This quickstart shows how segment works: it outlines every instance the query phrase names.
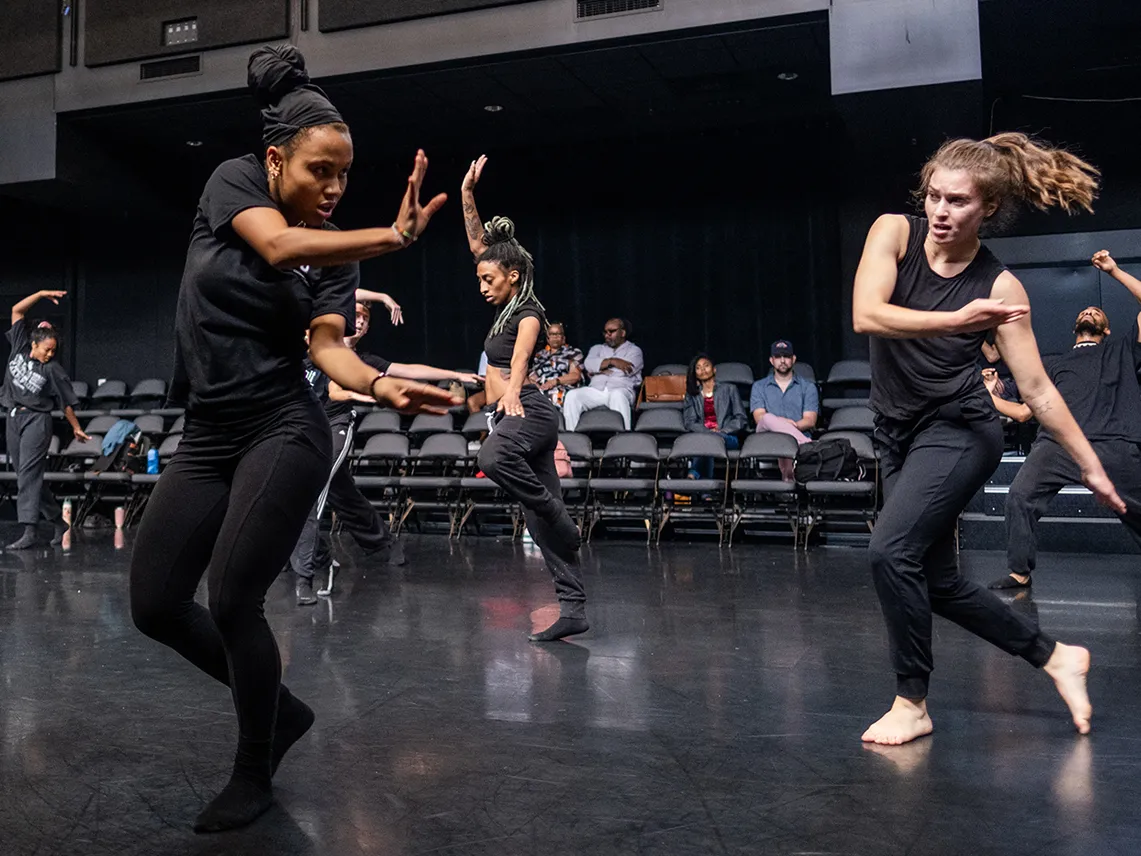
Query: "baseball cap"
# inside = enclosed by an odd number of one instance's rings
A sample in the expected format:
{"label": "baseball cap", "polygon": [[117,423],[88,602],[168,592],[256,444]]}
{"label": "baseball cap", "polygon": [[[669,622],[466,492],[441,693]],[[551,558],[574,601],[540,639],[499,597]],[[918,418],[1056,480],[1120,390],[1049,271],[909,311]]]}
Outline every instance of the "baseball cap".
{"label": "baseball cap", "polygon": [[782,339],[774,342],[771,347],[771,356],[775,357],[782,356],[794,356],[794,351],[791,342]]}

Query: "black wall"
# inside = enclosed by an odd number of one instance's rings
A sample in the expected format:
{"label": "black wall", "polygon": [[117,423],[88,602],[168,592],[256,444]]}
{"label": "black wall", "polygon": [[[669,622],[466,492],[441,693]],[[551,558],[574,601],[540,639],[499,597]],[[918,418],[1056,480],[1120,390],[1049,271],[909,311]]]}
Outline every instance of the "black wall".
{"label": "black wall", "polygon": [[[495,148],[477,196],[482,216],[505,213],[516,220],[520,239],[536,257],[538,292],[550,314],[568,323],[573,342],[585,349],[601,340],[602,323],[613,314],[628,317],[649,364],[685,361],[697,350],[707,350],[718,360],[742,360],[767,369],[767,344],[777,337],[792,338],[804,360],[823,367],[841,357],[842,297],[836,197],[814,154],[818,146],[791,139],[786,146],[742,134],[599,146],[531,151]],[[49,259],[32,259],[26,238],[11,239],[0,228],[0,251],[24,259],[5,286],[15,295],[34,290],[47,280],[70,282],[78,323],[65,350],[74,376],[86,380],[167,376],[171,367],[174,306],[196,198],[179,196],[179,218],[161,221],[142,212],[99,216],[41,214],[43,229],[61,225],[59,252]],[[394,359],[475,368],[493,312],[480,297],[464,234],[457,190],[472,153],[433,153],[425,195],[447,190],[451,197],[422,240],[410,250],[362,263],[363,286],[391,292],[404,306],[407,324],[394,330],[378,314],[365,345]],[[367,146],[358,142],[358,162],[336,221],[344,228],[392,223],[411,163],[369,163]],[[202,165],[199,187],[213,165]]]}

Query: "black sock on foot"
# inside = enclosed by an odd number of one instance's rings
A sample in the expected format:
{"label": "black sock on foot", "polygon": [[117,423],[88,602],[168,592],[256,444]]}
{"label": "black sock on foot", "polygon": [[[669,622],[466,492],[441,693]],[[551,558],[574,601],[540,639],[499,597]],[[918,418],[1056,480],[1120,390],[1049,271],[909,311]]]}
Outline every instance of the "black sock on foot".
{"label": "black sock on foot", "polygon": [[6,549],[13,550],[17,550],[28,549],[36,544],[37,530],[35,525],[25,525],[23,533],[20,538],[8,545]]}
{"label": "black sock on foot", "polygon": [[574,618],[560,617],[554,624],[541,632],[532,634],[528,637],[529,641],[540,642],[555,641],[573,635],[584,633],[589,629],[589,625],[585,618]]}
{"label": "black sock on foot", "polygon": [[989,583],[987,588],[993,590],[1003,590],[1031,588],[1032,581],[1029,577],[1024,584],[1009,574],[1007,574],[1002,577]]}
{"label": "black sock on foot", "polygon": [[315,720],[315,715],[310,707],[283,688],[282,697],[279,701],[279,706],[276,727],[272,747],[271,774],[275,773],[286,753],[311,727]]}
{"label": "black sock on foot", "polygon": [[273,803],[272,790],[258,785],[241,778],[234,777],[219,794],[206,807],[199,815],[194,824],[194,831],[198,833],[210,833],[236,829],[247,826],[268,810]]}
{"label": "black sock on foot", "polygon": [[61,519],[56,521],[53,525],[54,527],[54,532],[50,543],[54,546],[62,544],[63,537],[70,529],[70,525]]}

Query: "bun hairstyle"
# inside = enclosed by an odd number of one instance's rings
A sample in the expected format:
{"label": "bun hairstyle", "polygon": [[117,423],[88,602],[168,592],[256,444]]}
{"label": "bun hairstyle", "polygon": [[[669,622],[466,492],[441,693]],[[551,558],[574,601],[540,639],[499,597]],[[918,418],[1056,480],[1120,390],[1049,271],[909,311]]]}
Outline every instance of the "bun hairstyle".
{"label": "bun hairstyle", "polygon": [[330,124],[343,133],[349,132],[339,113],[322,90],[310,82],[303,55],[294,45],[286,45],[258,47],[251,55],[248,62],[247,85],[262,107],[264,146],[282,146],[289,152],[297,143],[300,135],[312,128]]}
{"label": "bun hairstyle", "polygon": [[484,224],[483,242],[488,248],[477,258],[477,263],[492,262],[505,271],[516,270],[520,275],[519,290],[497,315],[491,329],[491,336],[501,333],[516,310],[524,304],[529,303],[537,307],[543,317],[540,324],[541,331],[546,329],[545,309],[534,295],[534,259],[515,238],[515,225],[509,217],[496,216]]}
{"label": "bun hairstyle", "polygon": [[1057,207],[1072,215],[1080,209],[1093,213],[1092,203],[1097,194],[1099,170],[1066,150],[1015,132],[999,133],[981,141],[958,139],[945,142],[921,170],[918,196],[920,202],[925,198],[932,173],[939,167],[970,172],[985,202],[998,204],[997,211],[988,219],[1005,222],[1012,218],[1019,202],[1041,210]]}

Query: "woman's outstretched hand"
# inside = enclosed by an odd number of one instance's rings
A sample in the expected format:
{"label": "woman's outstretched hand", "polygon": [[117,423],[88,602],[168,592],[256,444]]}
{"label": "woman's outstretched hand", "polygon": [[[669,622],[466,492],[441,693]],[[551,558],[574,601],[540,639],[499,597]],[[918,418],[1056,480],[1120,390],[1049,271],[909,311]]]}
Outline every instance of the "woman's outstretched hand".
{"label": "woman's outstretched hand", "polygon": [[428,159],[423,150],[418,150],[414,163],[413,171],[409,178],[405,194],[394,225],[406,236],[410,235],[412,240],[417,239],[427,226],[431,218],[443,205],[447,199],[447,194],[442,193],[434,197],[425,205],[421,205],[420,198],[421,189],[428,165]]}
{"label": "woman's outstretched hand", "polygon": [[955,333],[972,333],[994,328],[1021,319],[1030,313],[1030,305],[1022,304],[1007,305],[1002,298],[978,298],[956,311]]}
{"label": "woman's outstretched hand", "polygon": [[385,376],[375,381],[372,388],[372,394],[378,403],[385,404],[403,414],[411,414],[427,413],[441,415],[447,413],[449,408],[463,403],[461,399],[454,397],[446,390],[427,384]]}

